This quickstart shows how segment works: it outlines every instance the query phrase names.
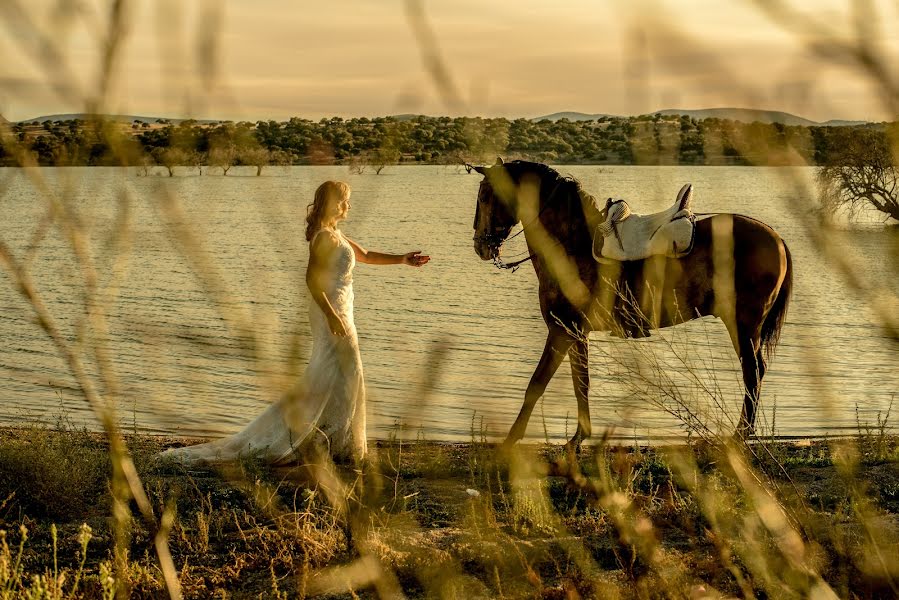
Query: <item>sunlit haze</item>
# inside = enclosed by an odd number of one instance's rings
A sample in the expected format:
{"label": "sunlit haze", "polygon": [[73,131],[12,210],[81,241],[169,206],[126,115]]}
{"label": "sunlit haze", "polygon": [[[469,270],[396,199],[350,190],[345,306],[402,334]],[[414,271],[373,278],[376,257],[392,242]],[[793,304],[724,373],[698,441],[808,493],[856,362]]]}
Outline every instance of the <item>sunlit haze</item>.
{"label": "sunlit haze", "polygon": [[[835,65],[808,50],[813,32],[799,32],[769,18],[754,2],[624,2],[576,0],[558,3],[533,0],[462,0],[421,2],[354,0],[315,3],[280,0],[183,2],[143,0],[124,4],[126,29],[104,112],[136,115],[246,120],[367,116],[407,114],[533,117],[561,111],[631,115],[672,108],[744,107],[788,112],[812,119],[891,119],[859,69]],[[16,0],[0,10],[5,27],[0,39],[0,113],[9,120],[85,111],[85,98],[95,94],[109,15],[108,3],[92,0],[81,3]],[[821,22],[838,36],[849,40],[852,3],[830,2],[796,3],[809,22]],[[871,34],[887,55],[895,55],[895,5],[880,2]],[[29,21],[59,49],[60,60],[43,60],[39,37],[29,34]],[[70,15],[59,6],[87,6]],[[70,74],[75,91],[61,85]],[[444,84],[438,84],[435,72],[446,73]]]}

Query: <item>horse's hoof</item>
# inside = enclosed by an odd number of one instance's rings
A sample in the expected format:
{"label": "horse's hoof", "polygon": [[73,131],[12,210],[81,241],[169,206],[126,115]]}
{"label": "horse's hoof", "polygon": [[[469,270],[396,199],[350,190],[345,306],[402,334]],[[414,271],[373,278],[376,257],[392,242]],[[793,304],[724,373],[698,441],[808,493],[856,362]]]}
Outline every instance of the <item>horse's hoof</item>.
{"label": "horse's hoof", "polygon": [[566,454],[571,455],[575,455],[580,456],[582,449],[582,441],[578,440],[576,441],[572,440],[564,445],[564,450]]}
{"label": "horse's hoof", "polygon": [[755,435],[755,431],[754,427],[738,427],[731,438],[736,442],[744,443],[746,442]]}
{"label": "horse's hoof", "polygon": [[519,440],[511,437],[507,437],[498,448],[502,454],[509,454],[513,452],[515,445]]}

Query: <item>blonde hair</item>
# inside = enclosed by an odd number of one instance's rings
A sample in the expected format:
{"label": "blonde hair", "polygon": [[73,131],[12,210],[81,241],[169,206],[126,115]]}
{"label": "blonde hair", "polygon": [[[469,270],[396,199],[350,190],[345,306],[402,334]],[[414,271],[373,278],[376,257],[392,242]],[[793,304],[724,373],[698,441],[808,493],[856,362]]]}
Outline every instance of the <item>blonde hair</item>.
{"label": "blonde hair", "polygon": [[350,187],[347,183],[339,181],[326,181],[317,188],[315,193],[313,202],[307,206],[307,214],[306,218],[307,224],[305,235],[307,241],[311,241],[316,232],[320,229],[323,216],[328,203],[329,199],[333,197],[343,198],[348,196],[350,192]]}

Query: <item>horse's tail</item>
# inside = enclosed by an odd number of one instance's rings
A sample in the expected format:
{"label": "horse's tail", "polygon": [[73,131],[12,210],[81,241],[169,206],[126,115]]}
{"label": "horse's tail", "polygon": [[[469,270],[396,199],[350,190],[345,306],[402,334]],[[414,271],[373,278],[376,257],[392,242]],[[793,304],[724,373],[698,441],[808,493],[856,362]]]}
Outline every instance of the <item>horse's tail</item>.
{"label": "horse's tail", "polygon": [[770,360],[777,346],[782,328],[786,319],[786,315],[792,292],[792,286],[793,272],[791,255],[786,243],[782,241],[786,257],[786,272],[774,303],[767,315],[762,325],[760,341],[763,348],[766,360]]}

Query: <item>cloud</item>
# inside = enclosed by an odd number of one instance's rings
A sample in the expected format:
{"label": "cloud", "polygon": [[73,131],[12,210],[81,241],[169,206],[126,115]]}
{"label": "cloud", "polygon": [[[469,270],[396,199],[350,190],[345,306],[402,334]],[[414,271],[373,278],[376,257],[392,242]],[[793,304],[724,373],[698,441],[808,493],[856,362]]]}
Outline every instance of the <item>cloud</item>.
{"label": "cloud", "polygon": [[[573,0],[559,6],[533,0],[462,0],[424,4],[426,22],[435,35],[447,72],[465,101],[461,111],[485,115],[530,116],[569,109],[629,115],[664,108],[676,100],[685,108],[733,105],[800,112],[812,119],[847,118],[880,114],[866,82],[841,70],[825,68],[804,51],[800,40],[769,22],[748,4],[683,1],[676,4],[644,1],[634,4]],[[221,118],[286,118],[386,114],[400,109],[442,115],[448,111],[427,71],[402,2],[362,0],[308,3],[279,0],[229,1],[211,4],[145,0],[136,4],[120,63],[120,76],[111,93],[111,106],[130,113],[176,115],[192,110],[195,116]],[[54,112],[72,112],[83,109],[41,90],[42,73],[28,56],[0,65],[0,76],[26,85],[0,84],[11,115],[33,116],[38,107],[56,106]],[[102,36],[86,27],[75,27],[59,40],[76,79],[86,85],[96,80]],[[201,45],[207,55],[217,56],[215,86],[200,65]],[[53,6],[47,1],[29,6],[47,27]],[[217,45],[201,44],[203,31],[219,22]],[[0,39],[0,50],[7,50],[12,42]]]}

